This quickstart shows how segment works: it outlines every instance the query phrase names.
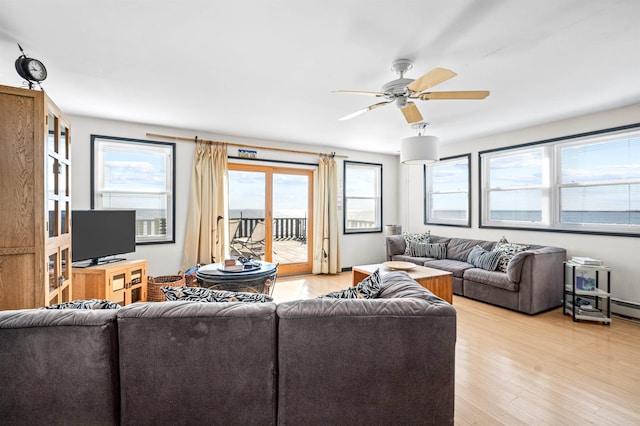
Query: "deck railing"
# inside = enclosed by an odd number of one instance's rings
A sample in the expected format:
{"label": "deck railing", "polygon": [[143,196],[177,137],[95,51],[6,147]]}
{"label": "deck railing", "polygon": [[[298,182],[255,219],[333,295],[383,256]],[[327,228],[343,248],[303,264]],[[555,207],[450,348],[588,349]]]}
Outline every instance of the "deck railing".
{"label": "deck railing", "polygon": [[[274,240],[293,240],[306,241],[307,236],[306,234],[307,218],[274,218],[272,227]],[[264,218],[232,218],[229,220],[239,220],[240,222],[235,235],[230,238],[237,238],[248,237],[258,222],[264,221]]]}
{"label": "deck railing", "polygon": [[167,230],[166,223],[166,218],[156,218],[152,219],[137,219],[135,224],[136,228],[136,236],[151,236],[166,235]]}
{"label": "deck railing", "polygon": [[[274,240],[289,240],[293,239],[302,241],[306,239],[306,218],[273,218],[273,236]],[[147,236],[162,235],[166,234],[166,218],[156,218],[152,219],[136,219],[136,236]],[[264,218],[231,218],[231,220],[240,220],[238,228],[235,237],[248,237],[258,222],[264,221]]]}

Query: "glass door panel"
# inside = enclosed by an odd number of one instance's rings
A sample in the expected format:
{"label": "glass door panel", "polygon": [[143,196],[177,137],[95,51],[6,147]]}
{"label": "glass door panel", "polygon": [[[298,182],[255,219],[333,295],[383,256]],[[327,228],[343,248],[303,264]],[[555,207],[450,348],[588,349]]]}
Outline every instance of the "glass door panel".
{"label": "glass door panel", "polygon": [[229,224],[230,254],[237,257],[242,256],[269,261],[271,256],[266,256],[266,200],[267,176],[265,172],[259,171],[237,170],[229,170]]}
{"label": "glass door panel", "polygon": [[272,232],[273,262],[281,264],[307,264],[310,256],[308,243],[307,224],[309,215],[308,206],[308,200],[310,181],[309,176],[305,175],[278,173],[273,173],[273,228]]}
{"label": "glass door panel", "polygon": [[311,272],[312,223],[310,214],[312,203],[312,170],[282,168],[261,166],[229,164],[229,218],[230,252],[232,256],[251,257],[278,264],[279,274],[287,274]]}

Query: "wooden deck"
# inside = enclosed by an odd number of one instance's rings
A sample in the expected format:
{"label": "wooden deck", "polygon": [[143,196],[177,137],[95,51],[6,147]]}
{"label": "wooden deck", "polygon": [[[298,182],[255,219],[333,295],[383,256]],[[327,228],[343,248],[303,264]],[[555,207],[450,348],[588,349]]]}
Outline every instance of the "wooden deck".
{"label": "wooden deck", "polygon": [[273,263],[287,264],[294,263],[306,263],[308,259],[308,245],[304,242],[292,240],[273,241],[273,254],[272,259]]}
{"label": "wooden deck", "polygon": [[[279,241],[273,241],[273,250],[272,263],[286,264],[299,263],[306,263],[308,259],[308,248],[307,243],[295,240],[281,240]],[[251,253],[244,251],[242,252],[246,255],[251,255]],[[264,255],[259,257],[264,261]]]}

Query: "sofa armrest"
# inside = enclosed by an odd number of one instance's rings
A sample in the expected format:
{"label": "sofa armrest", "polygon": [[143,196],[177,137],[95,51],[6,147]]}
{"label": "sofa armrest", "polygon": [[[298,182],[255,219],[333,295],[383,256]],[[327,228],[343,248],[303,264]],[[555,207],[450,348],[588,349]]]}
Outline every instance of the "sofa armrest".
{"label": "sofa armrest", "polygon": [[509,280],[515,283],[519,283],[521,279],[521,272],[526,258],[534,254],[533,251],[528,250],[516,253],[507,265],[506,273]]}
{"label": "sofa armrest", "polygon": [[67,309],[61,310],[26,309],[10,311],[0,311],[0,404],[0,424],[119,424],[120,397],[118,375],[118,355],[116,310],[83,310]]}
{"label": "sofa armrest", "polygon": [[560,306],[561,304],[563,288],[563,268],[566,257],[566,250],[561,248],[553,247],[543,247],[530,250],[531,255],[527,256],[522,264],[522,268],[519,287],[519,310],[531,314],[537,313]]}
{"label": "sofa armrest", "polygon": [[386,237],[386,250],[387,260],[393,260],[392,257],[394,255],[400,255],[404,254],[406,247],[406,243],[403,235],[393,235]]}

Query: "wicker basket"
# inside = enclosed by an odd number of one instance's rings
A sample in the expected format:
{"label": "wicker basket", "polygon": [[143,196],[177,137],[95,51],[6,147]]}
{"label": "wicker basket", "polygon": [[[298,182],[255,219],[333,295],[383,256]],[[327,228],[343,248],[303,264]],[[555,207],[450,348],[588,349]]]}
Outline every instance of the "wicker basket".
{"label": "wicker basket", "polygon": [[182,270],[177,274],[182,275],[184,275],[185,281],[185,283],[187,287],[200,287],[200,286],[197,280],[196,273],[194,272],[190,274],[185,274]]}
{"label": "wicker basket", "polygon": [[147,297],[148,301],[155,302],[161,302],[167,300],[161,288],[165,286],[182,287],[186,286],[185,279],[184,275],[174,275],[168,276],[148,277],[148,284]]}

